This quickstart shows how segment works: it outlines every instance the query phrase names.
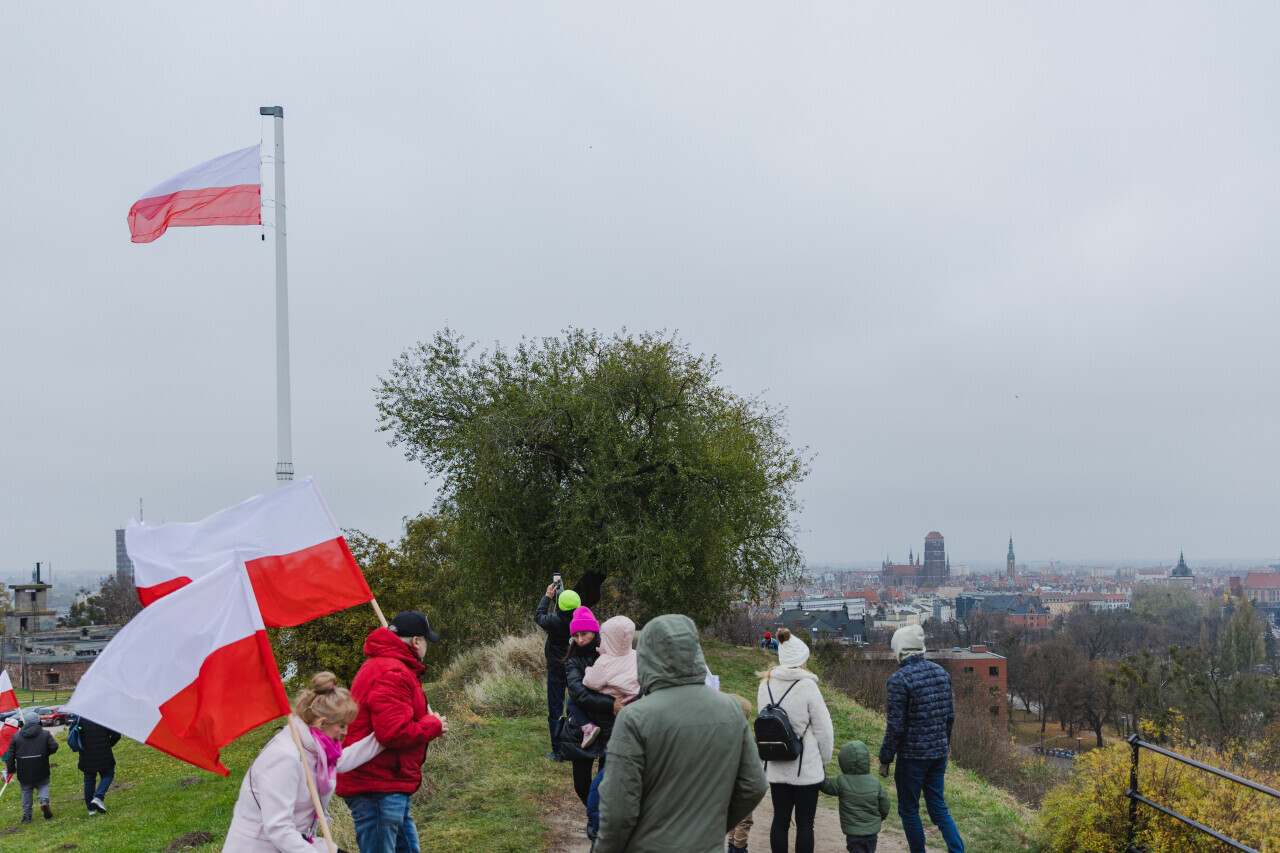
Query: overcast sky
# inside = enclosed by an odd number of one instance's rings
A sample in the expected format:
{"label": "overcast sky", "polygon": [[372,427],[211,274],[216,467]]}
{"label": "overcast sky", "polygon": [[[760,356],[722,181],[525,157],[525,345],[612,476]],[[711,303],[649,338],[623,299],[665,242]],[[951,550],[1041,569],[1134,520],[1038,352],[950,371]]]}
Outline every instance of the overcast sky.
{"label": "overcast sky", "polygon": [[0,51],[2,288],[0,332],[0,575],[30,569],[38,559],[68,571],[112,571],[114,535],[145,498],[148,521],[192,521],[275,485],[274,246],[259,227],[179,228],[150,245],[130,244],[125,214],[146,189],[201,161],[272,137],[259,105],[285,106],[295,470],[315,476],[340,524],[388,539],[436,497],[425,473],[378,434],[372,387],[400,352],[446,325],[486,346],[555,334],[566,327],[676,331],[694,350],[719,356],[726,385],[788,409],[792,439],[816,455],[803,496],[802,545],[811,564],[901,558],[939,529],[954,563],[1001,561],[1011,532],[1021,561],[1104,559],[1246,565],[1279,558],[1276,478],[1280,149],[1280,6],[1273,3],[992,4],[988,3],[220,3],[9,3]]}

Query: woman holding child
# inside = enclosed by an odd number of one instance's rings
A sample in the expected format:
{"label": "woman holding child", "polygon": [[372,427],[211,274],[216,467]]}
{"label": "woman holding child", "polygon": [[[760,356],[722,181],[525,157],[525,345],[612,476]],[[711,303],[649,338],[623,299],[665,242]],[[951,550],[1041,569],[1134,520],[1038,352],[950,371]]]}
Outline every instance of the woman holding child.
{"label": "woman holding child", "polygon": [[820,785],[825,777],[824,765],[831,759],[834,743],[834,733],[832,721],[818,685],[818,677],[806,668],[810,650],[804,642],[784,628],[777,632],[778,663],[762,674],[762,682],[758,690],[758,710],[775,703],[786,712],[793,730],[804,744],[800,758],[790,761],[769,761],[766,768],[774,812],[770,832],[770,853],[787,853],[791,820],[794,810],[796,827],[796,853],[812,853],[815,844],[814,825]]}
{"label": "woman holding child", "polygon": [[573,761],[574,790],[587,808],[587,835],[594,840],[599,822],[599,801],[598,788],[604,772],[607,744],[613,729],[614,719],[626,701],[635,698],[640,692],[636,666],[636,656],[632,646],[635,630],[634,622],[626,616],[614,616],[601,626],[588,608],[580,607],[575,612],[571,627],[570,649],[565,659],[569,698],[569,714],[583,729],[584,735],[581,748],[599,754],[599,771],[592,775],[594,759]]}
{"label": "woman holding child", "polygon": [[[268,742],[243,778],[223,853],[309,853],[329,849],[319,832],[317,818],[296,744],[287,727]],[[384,751],[372,734],[343,749],[342,741],[359,708],[347,689],[338,686],[334,673],[322,672],[313,677],[310,689],[304,689],[295,697],[294,712],[286,722],[296,730],[323,807],[327,806],[335,788],[336,773],[349,771]]]}

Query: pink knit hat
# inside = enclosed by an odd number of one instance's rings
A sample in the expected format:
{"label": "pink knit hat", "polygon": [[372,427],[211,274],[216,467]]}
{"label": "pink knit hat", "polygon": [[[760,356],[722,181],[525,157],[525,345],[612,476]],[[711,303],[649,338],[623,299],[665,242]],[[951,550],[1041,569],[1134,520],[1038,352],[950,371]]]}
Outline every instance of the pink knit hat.
{"label": "pink knit hat", "polygon": [[574,610],[574,614],[570,624],[570,633],[572,634],[581,631],[587,631],[600,632],[600,627],[596,618],[588,608],[584,606],[580,606]]}

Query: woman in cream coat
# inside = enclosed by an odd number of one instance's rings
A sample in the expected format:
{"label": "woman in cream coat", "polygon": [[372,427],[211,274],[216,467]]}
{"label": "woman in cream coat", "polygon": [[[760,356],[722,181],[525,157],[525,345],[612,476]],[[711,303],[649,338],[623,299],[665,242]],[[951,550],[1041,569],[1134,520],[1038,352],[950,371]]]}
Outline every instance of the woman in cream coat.
{"label": "woman in cream coat", "polygon": [[803,740],[803,751],[800,758],[792,761],[769,761],[766,768],[774,812],[770,833],[770,853],[787,853],[789,829],[793,810],[796,816],[796,853],[811,853],[814,849],[814,825],[820,784],[825,777],[825,764],[832,758],[834,735],[831,717],[818,686],[818,677],[807,669],[809,650],[806,644],[784,627],[777,634],[779,663],[762,674],[762,682],[758,692],[758,710],[776,702],[786,712],[793,730]]}
{"label": "woman in cream coat", "polygon": [[[321,834],[297,748],[286,727],[267,743],[242,781],[223,853],[310,853],[329,849]],[[379,754],[383,748],[371,735],[343,749],[341,743],[359,708],[347,690],[337,686],[335,675],[325,671],[313,677],[311,688],[301,691],[295,699],[295,713],[287,719],[298,733],[325,810],[334,790],[336,773],[351,770]]]}

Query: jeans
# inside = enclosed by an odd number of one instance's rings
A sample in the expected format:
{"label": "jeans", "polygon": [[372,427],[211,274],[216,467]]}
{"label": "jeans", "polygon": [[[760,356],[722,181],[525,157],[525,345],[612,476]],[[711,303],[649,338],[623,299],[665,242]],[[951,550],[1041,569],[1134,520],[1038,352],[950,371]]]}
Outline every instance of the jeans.
{"label": "jeans", "polygon": [[770,787],[774,812],[770,830],[770,853],[787,853],[789,831],[793,808],[795,813],[796,831],[796,853],[813,853],[815,843],[814,824],[819,794],[819,784],[805,785],[791,785],[783,783],[773,783]]}
{"label": "jeans", "polygon": [[556,738],[557,725],[565,707],[567,684],[566,674],[563,665],[558,664],[554,666],[548,664],[547,687],[548,721],[552,753],[559,754],[560,748]]}
{"label": "jeans", "polygon": [[898,759],[894,775],[898,804],[898,812],[911,853],[923,853],[926,849],[923,828],[919,813],[919,801],[922,791],[930,819],[940,831],[947,846],[948,853],[964,853],[965,848],[944,799],[944,778],[948,758],[943,757],[936,759]]}
{"label": "jeans", "polygon": [[38,794],[40,804],[48,804],[50,797],[50,776],[35,784],[29,784],[19,781],[20,786],[23,818],[29,820],[32,814],[33,804],[33,794]]}
{"label": "jeans", "polygon": [[410,815],[410,795],[406,793],[372,793],[351,796],[345,798],[353,819],[358,846],[361,853],[420,853],[419,841],[416,828]]}
{"label": "jeans", "polygon": [[599,769],[591,782],[586,803],[587,813],[588,833],[593,840],[599,828],[599,805],[600,801],[599,788],[603,778],[607,756],[607,752],[601,754],[599,761]]}
{"label": "jeans", "polygon": [[[84,771],[84,798],[86,806],[90,806],[91,801],[95,798],[103,800],[114,777],[114,767],[103,772]],[[95,784],[97,777],[101,780]]]}
{"label": "jeans", "polygon": [[878,842],[878,834],[870,835],[846,835],[846,844],[848,853],[876,853]]}

